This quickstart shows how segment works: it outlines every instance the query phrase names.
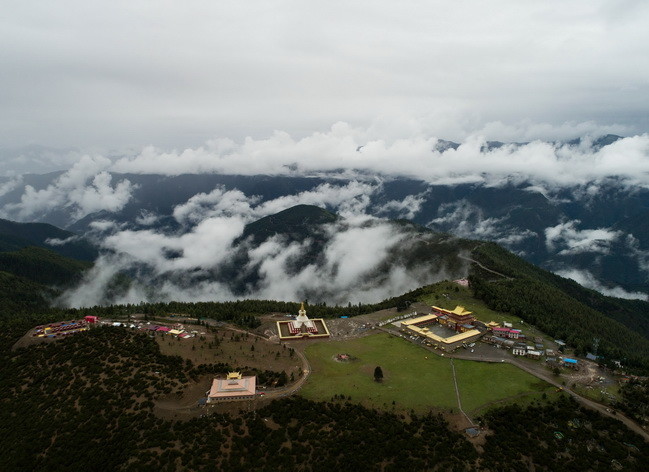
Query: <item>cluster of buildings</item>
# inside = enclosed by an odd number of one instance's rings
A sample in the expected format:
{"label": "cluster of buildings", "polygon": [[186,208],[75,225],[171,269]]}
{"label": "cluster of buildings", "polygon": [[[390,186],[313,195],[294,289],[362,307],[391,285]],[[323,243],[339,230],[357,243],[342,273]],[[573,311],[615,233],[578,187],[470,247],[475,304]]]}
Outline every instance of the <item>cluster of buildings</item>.
{"label": "cluster of buildings", "polygon": [[560,367],[564,367],[569,368],[575,370],[580,370],[580,364],[578,359],[570,358],[566,357],[562,357],[546,356],[546,363],[551,366]]}
{"label": "cluster of buildings", "polygon": [[406,333],[424,338],[426,343],[431,346],[446,351],[453,351],[464,343],[469,343],[478,339],[484,333],[478,328],[475,317],[461,306],[457,306],[453,311],[433,306],[431,314],[421,316],[401,322],[401,330]]}
{"label": "cluster of buildings", "polygon": [[433,306],[430,314],[413,317],[400,322],[402,333],[421,338],[426,345],[446,351],[452,351],[460,347],[466,346],[479,339],[486,343],[507,349],[511,349],[512,354],[516,356],[522,356],[534,359],[540,359],[545,356],[547,362],[551,365],[563,366],[574,369],[579,369],[578,360],[565,357],[558,357],[553,349],[545,349],[542,338],[528,339],[522,330],[513,328],[512,324],[505,322],[501,324],[494,322],[485,323],[475,319],[472,313],[460,305],[451,310]]}
{"label": "cluster of buildings", "polygon": [[55,338],[74,334],[88,330],[88,325],[96,322],[98,317],[88,316],[81,320],[64,321],[35,327],[31,337],[44,338]]}
{"label": "cluster of buildings", "polygon": [[514,339],[525,338],[525,335],[523,335],[521,330],[517,329],[513,329],[508,327],[495,327],[491,330],[494,336],[498,336],[503,338]]}
{"label": "cluster of buildings", "polygon": [[175,336],[181,339],[185,339],[190,338],[195,336],[195,333],[187,333],[181,324],[177,324],[172,327],[167,326],[163,325],[147,324],[143,324],[138,326],[140,330],[165,334]]}
{"label": "cluster of buildings", "polygon": [[[240,372],[229,372],[225,378],[214,378],[210,389],[206,393],[206,403],[209,404],[226,401],[238,401],[254,399],[256,395],[264,395],[256,392],[256,376],[245,376]],[[278,332],[280,340],[316,339],[329,337],[330,333],[324,319],[310,319],[307,315],[303,302],[295,319],[276,322]],[[172,330],[165,326],[150,325],[140,328],[157,332],[165,332],[183,337],[183,333],[177,334],[177,330]]]}

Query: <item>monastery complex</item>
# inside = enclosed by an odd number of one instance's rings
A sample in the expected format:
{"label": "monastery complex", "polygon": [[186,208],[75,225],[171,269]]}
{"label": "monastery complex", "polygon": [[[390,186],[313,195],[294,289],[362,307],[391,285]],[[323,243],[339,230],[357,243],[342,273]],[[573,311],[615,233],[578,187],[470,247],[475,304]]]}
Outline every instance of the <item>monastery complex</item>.
{"label": "monastery complex", "polygon": [[482,331],[477,329],[475,323],[476,321],[471,312],[467,311],[461,306],[457,306],[454,310],[449,310],[433,306],[431,314],[411,319],[401,322],[401,328],[405,331],[421,337],[427,338],[432,345],[445,351],[452,351],[458,347],[463,343],[467,343],[475,341],[482,335]]}

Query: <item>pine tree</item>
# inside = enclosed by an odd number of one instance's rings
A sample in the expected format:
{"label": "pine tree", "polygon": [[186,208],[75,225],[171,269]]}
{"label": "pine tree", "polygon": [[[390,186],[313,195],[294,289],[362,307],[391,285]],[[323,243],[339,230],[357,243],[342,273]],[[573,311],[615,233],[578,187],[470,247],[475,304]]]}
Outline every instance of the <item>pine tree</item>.
{"label": "pine tree", "polygon": [[381,382],[383,378],[383,374],[382,370],[380,366],[377,366],[374,371],[374,380],[377,382]]}

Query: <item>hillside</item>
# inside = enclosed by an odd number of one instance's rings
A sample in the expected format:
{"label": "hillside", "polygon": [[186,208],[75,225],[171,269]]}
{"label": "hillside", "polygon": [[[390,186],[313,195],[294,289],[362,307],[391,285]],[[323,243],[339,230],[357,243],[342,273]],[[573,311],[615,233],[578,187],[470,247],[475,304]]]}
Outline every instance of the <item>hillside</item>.
{"label": "hillside", "polygon": [[[482,448],[477,448],[439,413],[364,408],[347,396],[314,403],[299,396],[262,403],[252,412],[249,405],[240,404],[229,414],[213,411],[206,415],[196,406],[189,407],[196,415],[181,421],[164,417],[155,405],[196,385],[205,389],[214,373],[229,367],[221,364],[196,365],[186,358],[162,355],[158,343],[146,334],[115,327],[99,328],[58,341],[12,350],[6,339],[22,335],[25,327],[37,320],[15,320],[0,335],[0,460],[7,471],[93,470],[98,471],[134,470],[193,471],[230,470],[292,471],[300,468],[313,471],[348,470],[456,470],[460,471],[531,470],[550,472],[562,469],[608,470],[613,459],[628,470],[636,470],[649,459],[649,445],[617,421],[582,408],[568,397],[522,407],[515,404],[489,410],[477,421],[490,430]],[[562,431],[562,437],[556,437],[552,431]]]}
{"label": "hillside", "polygon": [[[69,232],[48,224],[36,223],[19,223],[0,219],[0,297],[2,302],[0,312],[4,315],[14,312],[19,313],[29,313],[34,311],[47,310],[50,304],[60,293],[61,289],[68,288],[80,281],[84,271],[88,269],[97,255],[97,250],[88,242]],[[53,245],[48,243],[49,239],[68,240],[65,244]]]}
{"label": "hillside", "polygon": [[8,317],[21,313],[30,313],[42,311],[49,311],[50,302],[59,292],[42,285],[6,272],[0,272],[0,316],[4,321]]}
{"label": "hillside", "polygon": [[50,250],[38,247],[26,247],[17,251],[11,252],[0,252],[0,270],[11,273],[17,276],[23,277],[36,283],[51,286],[65,287],[80,281],[83,272],[93,265],[89,262],[76,260],[64,257]]}
{"label": "hillside", "polygon": [[[45,223],[22,223],[0,219],[0,252],[16,251],[29,246],[41,247],[57,253],[62,256],[83,261],[93,261],[97,256],[97,249],[86,240],[73,233]],[[57,240],[65,243],[51,244],[47,240]]]}
{"label": "hillside", "polygon": [[244,238],[252,237],[255,243],[260,243],[275,235],[282,235],[286,237],[291,241],[301,241],[307,238],[315,236],[313,230],[323,225],[334,222],[338,220],[338,215],[316,206],[310,205],[298,205],[272,215],[267,216],[247,225],[241,237]]}
{"label": "hillside", "polygon": [[474,264],[470,278],[476,296],[497,310],[511,313],[535,325],[548,334],[565,340],[581,354],[595,351],[609,360],[623,360],[627,365],[645,369],[649,368],[649,341],[646,329],[649,312],[649,303],[637,301],[631,302],[605,297],[581,287],[577,284],[535,267],[494,244],[490,243],[478,246],[472,253],[472,257],[486,267],[504,276],[499,276]]}

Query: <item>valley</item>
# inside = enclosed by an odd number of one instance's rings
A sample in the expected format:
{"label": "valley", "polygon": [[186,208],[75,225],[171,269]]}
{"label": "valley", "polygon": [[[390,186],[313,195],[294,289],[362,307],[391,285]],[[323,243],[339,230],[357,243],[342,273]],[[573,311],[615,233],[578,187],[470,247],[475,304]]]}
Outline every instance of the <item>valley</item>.
{"label": "valley", "polygon": [[[43,247],[9,247],[2,257],[6,303],[3,310],[4,400],[17,406],[1,418],[10,429],[25,423],[26,439],[45,452],[45,463],[29,454],[0,457],[16,468],[31,461],[37,471],[62,458],[75,436],[56,425],[81,424],[80,434],[110,450],[120,446],[124,452],[105,461],[106,470],[155,469],[167,464],[170,470],[209,470],[211,466],[235,467],[241,452],[254,455],[267,470],[289,470],[306,459],[287,445],[299,440],[322,456],[322,463],[312,462],[312,470],[340,463],[314,440],[336,441],[343,437],[375,447],[363,431],[372,431],[380,439],[385,421],[393,432],[432,428],[440,441],[457,438],[441,448],[451,454],[455,447],[464,451],[461,457],[439,456],[402,444],[401,464],[454,464],[462,470],[488,470],[501,464],[492,451],[512,442],[498,415],[523,415],[524,435],[561,452],[568,462],[583,461],[587,452],[615,444],[615,448],[587,461],[594,469],[614,461],[631,469],[649,452],[645,415],[633,405],[649,369],[649,341],[646,336],[646,302],[610,299],[535,267],[495,245],[434,232],[410,223],[369,220],[355,222],[318,208],[301,204],[248,226],[231,261],[220,268],[191,273],[183,284],[220,284],[232,273],[231,286],[265,288],[272,259],[255,259],[255,252],[270,248],[299,247],[291,258],[281,260],[288,282],[310,276],[283,293],[304,295],[308,303],[245,299],[229,301],[155,301],[70,308],[60,302],[69,294],[97,289],[94,278],[101,279],[100,289],[116,299],[139,291],[143,267],[119,272],[106,279],[99,270],[106,253],[90,265]],[[381,286],[397,286],[405,280],[420,287],[377,302],[328,304],[320,298],[335,292],[345,300],[360,292],[378,294]],[[516,462],[530,470],[555,470],[557,462],[547,462],[546,451],[515,450]],[[376,246],[359,247],[354,240],[388,234],[394,243],[368,269],[357,256],[376,254]],[[46,426],[29,410],[36,400],[46,404],[47,417],[58,419]],[[437,338],[426,335],[444,313],[469,320],[434,328]],[[252,380],[255,389],[228,397],[220,385],[245,385]],[[151,279],[162,288],[180,282],[177,274],[159,275]],[[479,328],[466,342],[439,343],[439,336],[457,336]],[[91,411],[100,411],[101,432],[86,423]],[[345,250],[346,263],[334,263],[331,254],[336,245]],[[375,451],[377,467],[388,470],[396,464]],[[278,326],[283,323],[296,333],[294,341],[279,335]],[[174,265],[189,256],[182,251],[164,256]],[[199,424],[218,434],[219,448],[199,428]],[[122,424],[133,424],[127,448]],[[77,330],[74,320],[98,319]],[[326,324],[326,337],[307,339],[320,330]],[[407,328],[425,318],[420,331]],[[324,324],[309,325],[311,317]],[[380,381],[372,374],[380,367]],[[56,442],[46,446],[48,434]],[[296,427],[308,418],[309,426]],[[520,339],[499,338],[508,334]]]}

